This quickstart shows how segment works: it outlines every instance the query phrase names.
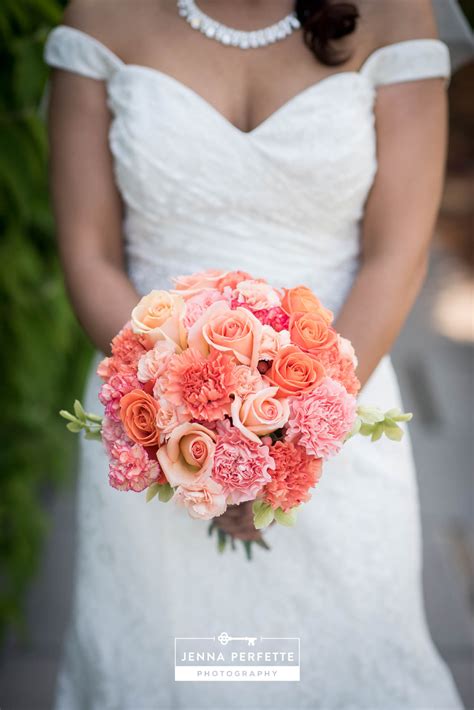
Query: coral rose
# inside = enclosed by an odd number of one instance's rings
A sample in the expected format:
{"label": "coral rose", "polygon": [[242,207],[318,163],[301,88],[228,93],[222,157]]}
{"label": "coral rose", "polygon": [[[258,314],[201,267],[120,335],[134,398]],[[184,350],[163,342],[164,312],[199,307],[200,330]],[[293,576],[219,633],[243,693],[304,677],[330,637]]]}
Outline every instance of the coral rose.
{"label": "coral rose", "polygon": [[308,352],[315,352],[322,349],[329,349],[337,342],[337,333],[333,328],[329,326],[327,321],[320,313],[312,312],[294,312],[290,318],[290,328],[291,341],[302,349]]}
{"label": "coral rose", "polygon": [[296,312],[306,312],[319,313],[325,319],[328,324],[332,323],[333,317],[332,312],[323,306],[320,301],[312,291],[307,286],[300,286],[290,289],[283,289],[284,296],[280,305],[289,316]]}
{"label": "coral rose", "polygon": [[248,309],[239,307],[232,311],[225,301],[220,301],[211,305],[203,315],[193,326],[188,333],[188,340],[190,347],[194,347],[205,355],[212,349],[232,353],[239,363],[253,367],[257,365],[262,326],[260,322]]}
{"label": "coral rose", "polygon": [[275,398],[279,387],[268,387],[248,396],[244,401],[236,395],[231,407],[233,425],[244,435],[256,443],[260,443],[259,437],[271,433],[285,425],[289,416],[289,405],[287,400]]}
{"label": "coral rose", "polygon": [[146,447],[157,445],[160,439],[160,430],[157,425],[156,421],[159,408],[158,404],[154,398],[149,394],[140,389],[135,389],[122,397],[120,401],[120,414],[126,433],[134,442]]}
{"label": "coral rose", "polygon": [[186,332],[183,322],[185,303],[181,296],[162,290],[153,290],[148,295],[144,296],[133,310],[131,319],[133,332],[144,334],[149,342],[153,344],[160,340],[169,340],[178,345],[181,350],[186,344]]}
{"label": "coral rose", "polygon": [[215,481],[210,477],[203,482],[202,486],[189,486],[191,487],[179,486],[176,490],[174,500],[179,504],[186,508],[190,516],[195,519],[208,520],[223,514],[227,508],[226,497],[220,484]]}
{"label": "coral rose", "polygon": [[324,368],[311,354],[303,352],[296,346],[291,345],[286,347],[279,351],[266,375],[271,382],[279,388],[279,395],[283,396],[296,395],[300,393],[307,393],[316,387],[325,376],[325,372]]}
{"label": "coral rose", "polygon": [[213,465],[216,434],[200,424],[187,422],[176,427],[172,432],[166,444],[162,445],[157,452],[157,458],[169,482],[173,487],[181,485],[185,487],[201,486],[206,479],[210,477]]}

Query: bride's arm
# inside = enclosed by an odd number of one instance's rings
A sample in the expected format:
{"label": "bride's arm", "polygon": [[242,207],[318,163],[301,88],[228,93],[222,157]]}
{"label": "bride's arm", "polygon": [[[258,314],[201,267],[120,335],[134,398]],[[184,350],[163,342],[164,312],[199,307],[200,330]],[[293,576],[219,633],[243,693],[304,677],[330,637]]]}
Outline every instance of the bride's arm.
{"label": "bride's arm", "polygon": [[381,88],[377,104],[376,114],[378,137],[378,173],[366,205],[362,236],[362,264],[354,285],[337,320],[336,328],[353,343],[359,359],[358,375],[363,385],[385,353],[390,350],[411,308],[425,277],[430,243],[441,198],[445,163],[447,124],[446,94],[442,79],[431,79]]}
{"label": "bride's arm", "polygon": [[111,154],[108,147],[108,135],[110,117],[106,102],[106,90],[102,82],[82,77],[66,71],[57,70],[53,73],[49,111],[50,157],[50,180],[59,247],[68,291],[78,319],[94,344],[106,353],[112,338],[128,319],[138,296],[125,273],[122,235],[122,205],[114,180]]}
{"label": "bride's arm", "polygon": [[[353,343],[359,359],[358,375],[363,385],[383,356],[390,351],[421,287],[426,273],[430,243],[434,229],[442,193],[447,141],[447,101],[444,78],[413,81],[379,87],[375,111],[377,134],[378,171],[366,204],[362,228],[362,262],[357,278],[336,322],[336,328]],[[379,14],[372,20],[382,45],[418,37],[436,37],[436,26],[430,0],[400,5],[396,0],[384,0],[373,9]]]}

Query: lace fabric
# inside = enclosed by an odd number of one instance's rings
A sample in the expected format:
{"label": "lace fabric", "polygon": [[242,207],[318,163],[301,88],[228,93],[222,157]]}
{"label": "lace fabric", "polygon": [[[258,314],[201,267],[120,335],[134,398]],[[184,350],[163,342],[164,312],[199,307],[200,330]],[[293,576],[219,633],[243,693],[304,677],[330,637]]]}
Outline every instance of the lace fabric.
{"label": "lace fabric", "polygon": [[[272,552],[258,551],[251,565],[238,553],[218,556],[202,525],[171,505],[146,504],[143,494],[122,494],[108,486],[106,455],[95,442],[82,443],[79,485],[79,540],[74,607],[57,694],[56,710],[164,710],[301,708],[376,710],[458,709],[461,705],[448,672],[433,646],[426,625],[421,595],[419,509],[409,436],[399,446],[385,439],[374,446],[364,439],[351,440],[340,456],[328,463],[310,502],[303,507],[293,531],[275,526],[266,533]],[[46,48],[47,63],[106,82],[113,119],[109,136],[116,178],[126,206],[124,232],[130,276],[140,292],[169,285],[170,276],[206,268],[243,269],[284,286],[307,284],[336,312],[346,297],[358,269],[360,220],[377,168],[373,106],[378,84],[449,75],[449,58],[445,45],[437,40],[416,40],[377,50],[359,72],[340,72],[297,95],[249,134],[239,131],[191,89],[155,69],[126,64],[96,40],[72,28],[60,27],[51,33]],[[234,635],[301,636],[302,680],[298,683],[238,683],[177,683],[173,682],[174,636],[214,636],[223,631]],[[402,403],[390,359],[385,357],[365,387],[360,399],[388,408]],[[90,374],[85,407],[97,410],[98,377]]]}

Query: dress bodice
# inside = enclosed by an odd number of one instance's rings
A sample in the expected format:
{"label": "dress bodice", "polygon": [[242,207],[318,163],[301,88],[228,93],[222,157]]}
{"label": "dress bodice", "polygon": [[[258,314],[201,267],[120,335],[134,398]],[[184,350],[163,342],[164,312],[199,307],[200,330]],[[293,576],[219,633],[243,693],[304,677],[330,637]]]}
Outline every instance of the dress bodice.
{"label": "dress bodice", "polygon": [[449,77],[449,51],[442,41],[431,39],[409,40],[377,49],[358,71],[337,72],[297,94],[248,134],[239,130],[194,91],[168,75],[150,67],[126,64],[95,38],[71,27],[60,26],[50,33],[44,54],[48,64],[106,82],[108,102],[113,117],[109,137],[117,181],[125,206],[124,235],[130,276],[139,292],[170,286],[170,276],[210,268],[239,269],[270,279],[276,286],[304,283],[313,287],[327,304],[337,311],[345,298],[358,268],[360,226],[364,205],[377,171],[376,132],[373,107],[378,85],[434,77]]}

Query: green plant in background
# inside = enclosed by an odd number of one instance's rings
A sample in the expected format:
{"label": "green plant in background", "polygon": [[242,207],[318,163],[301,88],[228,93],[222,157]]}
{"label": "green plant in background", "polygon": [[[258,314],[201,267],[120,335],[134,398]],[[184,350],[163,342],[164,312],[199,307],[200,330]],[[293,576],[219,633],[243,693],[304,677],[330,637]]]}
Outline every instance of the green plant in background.
{"label": "green plant in background", "polygon": [[62,403],[81,390],[90,352],[66,300],[53,237],[53,225],[48,200],[46,130],[39,108],[47,77],[47,70],[42,61],[43,44],[48,30],[60,20],[63,4],[57,0],[2,0],[0,15],[0,315],[1,322],[0,375],[1,412],[0,420],[0,641],[9,625],[22,629],[22,603],[27,586],[36,569],[47,524],[43,501],[47,487],[66,479],[73,468],[73,446],[57,413]]}

